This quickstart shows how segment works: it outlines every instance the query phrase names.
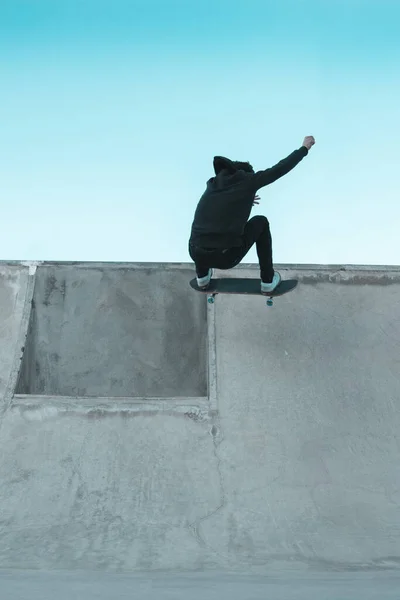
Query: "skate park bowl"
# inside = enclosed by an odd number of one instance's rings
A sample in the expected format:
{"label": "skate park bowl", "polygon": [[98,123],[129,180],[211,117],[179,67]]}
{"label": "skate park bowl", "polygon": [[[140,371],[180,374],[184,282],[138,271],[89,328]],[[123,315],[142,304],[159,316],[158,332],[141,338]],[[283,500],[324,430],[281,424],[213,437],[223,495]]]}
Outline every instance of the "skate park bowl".
{"label": "skate park bowl", "polygon": [[[188,286],[194,272],[192,263],[41,263],[1,262],[0,267],[0,587],[6,599],[86,598],[183,598],[276,599],[398,598],[400,593],[400,267],[317,265],[276,265],[283,279],[298,279],[298,287],[267,308],[261,296],[218,295],[213,304]],[[243,265],[229,272],[215,271],[215,277],[258,277],[256,265]]]}

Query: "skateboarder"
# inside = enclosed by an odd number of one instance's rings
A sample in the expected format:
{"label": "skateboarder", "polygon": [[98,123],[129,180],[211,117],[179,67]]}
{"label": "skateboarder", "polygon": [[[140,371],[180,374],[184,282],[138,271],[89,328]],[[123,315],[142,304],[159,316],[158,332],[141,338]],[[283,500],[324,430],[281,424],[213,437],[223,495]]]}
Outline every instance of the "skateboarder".
{"label": "skateboarder", "polygon": [[314,136],[306,136],[301,147],[271,168],[256,172],[249,162],[232,161],[222,156],[215,156],[213,162],[215,176],[208,180],[206,188],[196,208],[189,241],[189,254],[195,264],[198,287],[205,288],[209,285],[214,268],[225,270],[237,266],[255,243],[260,266],[261,292],[266,293],[273,291],[281,280],[280,274],[274,271],[272,255],[272,241],[268,219],[264,216],[255,216],[248,221],[253,204],[258,203],[259,197],[255,194],[259,189],[272,183],[290,171],[304,158],[315,143]]}

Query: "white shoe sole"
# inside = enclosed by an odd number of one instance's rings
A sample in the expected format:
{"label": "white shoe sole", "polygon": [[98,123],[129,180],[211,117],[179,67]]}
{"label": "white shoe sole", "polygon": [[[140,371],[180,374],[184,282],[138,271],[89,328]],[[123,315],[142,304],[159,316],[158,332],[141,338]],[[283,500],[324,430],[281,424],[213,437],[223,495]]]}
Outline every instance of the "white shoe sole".
{"label": "white shoe sole", "polygon": [[213,271],[211,268],[210,272],[211,271],[209,275],[200,279],[197,278],[197,284],[199,288],[206,288],[210,283],[213,275]]}

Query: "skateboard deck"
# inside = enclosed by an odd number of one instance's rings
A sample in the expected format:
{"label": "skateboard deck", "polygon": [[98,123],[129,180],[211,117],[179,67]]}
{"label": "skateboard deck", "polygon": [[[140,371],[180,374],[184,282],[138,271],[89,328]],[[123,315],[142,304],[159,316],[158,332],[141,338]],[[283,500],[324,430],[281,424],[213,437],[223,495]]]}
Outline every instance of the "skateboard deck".
{"label": "skateboard deck", "polygon": [[267,304],[272,307],[274,297],[281,296],[293,290],[297,286],[298,280],[282,280],[273,292],[261,293],[260,283],[260,279],[244,278],[232,278],[212,279],[208,287],[202,289],[197,286],[196,277],[190,281],[190,286],[195,290],[209,295],[208,302],[213,303],[215,294],[232,294],[259,295],[267,297]]}

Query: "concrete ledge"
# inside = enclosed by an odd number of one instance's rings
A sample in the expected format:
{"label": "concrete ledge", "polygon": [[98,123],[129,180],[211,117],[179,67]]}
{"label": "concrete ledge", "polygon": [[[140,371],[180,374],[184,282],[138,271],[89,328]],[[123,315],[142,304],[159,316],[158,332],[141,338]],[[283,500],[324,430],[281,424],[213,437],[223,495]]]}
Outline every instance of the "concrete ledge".
{"label": "concrete ledge", "polygon": [[165,398],[125,398],[105,397],[91,398],[85,397],[49,396],[16,394],[13,398],[12,409],[17,409],[22,412],[37,411],[44,409],[49,409],[58,412],[88,414],[98,413],[111,414],[134,413],[181,413],[186,414],[192,413],[205,414],[210,412],[210,404],[207,397],[190,398],[190,399],[177,397]]}

